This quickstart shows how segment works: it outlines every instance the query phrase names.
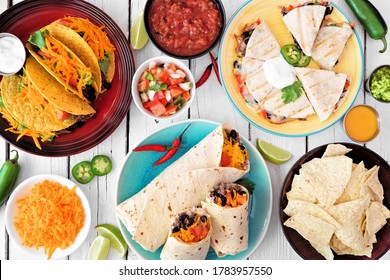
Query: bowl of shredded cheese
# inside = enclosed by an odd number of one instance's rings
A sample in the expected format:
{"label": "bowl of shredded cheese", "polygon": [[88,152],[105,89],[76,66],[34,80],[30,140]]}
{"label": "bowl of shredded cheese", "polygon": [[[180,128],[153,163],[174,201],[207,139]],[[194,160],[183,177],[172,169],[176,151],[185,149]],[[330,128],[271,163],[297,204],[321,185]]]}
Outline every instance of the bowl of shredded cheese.
{"label": "bowl of shredded cheese", "polygon": [[91,212],[88,200],[80,188],[68,179],[57,175],[47,174],[33,176],[24,181],[17,186],[11,195],[8,201],[5,214],[5,220],[6,228],[11,240],[23,250],[32,255],[36,259],[59,259],[71,254],[78,249],[87,237],[91,224]]}

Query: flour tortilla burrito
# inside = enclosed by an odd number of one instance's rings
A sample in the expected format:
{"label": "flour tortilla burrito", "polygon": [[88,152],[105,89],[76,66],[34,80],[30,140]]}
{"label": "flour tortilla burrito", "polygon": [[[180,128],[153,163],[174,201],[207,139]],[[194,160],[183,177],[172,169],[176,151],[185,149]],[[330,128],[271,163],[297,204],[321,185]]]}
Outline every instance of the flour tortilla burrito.
{"label": "flour tortilla burrito", "polygon": [[295,71],[299,80],[301,81],[304,89],[312,105],[321,122],[329,118],[334,111],[339,107],[344,100],[348,92],[349,81],[347,79],[347,75],[343,73],[336,73],[332,71],[308,68],[300,68],[296,67]]}
{"label": "flour tortilla burrito", "polygon": [[[144,249],[154,252],[166,241],[170,228],[172,217],[185,209],[199,205],[209,191],[217,184],[221,182],[234,182],[250,171],[249,156],[241,142],[238,133],[227,125],[220,125],[212,132],[180,158],[173,163],[139,192],[117,206],[116,211],[119,218],[133,237]],[[131,188],[131,181],[128,186]]]}
{"label": "flour tortilla burrito", "polygon": [[332,6],[327,2],[321,2],[314,5],[314,1],[298,1],[285,6],[282,9],[283,21],[299,46],[305,54],[307,56],[312,56],[312,48],[317,35],[326,14],[332,13]]}
{"label": "flour tortilla burrito", "polygon": [[64,86],[66,90],[71,92],[87,102],[91,103],[95,101],[99,93],[99,89],[96,82],[96,79],[93,75],[91,68],[83,63],[78,56],[62,43],[53,37],[47,29],[44,29],[37,31],[29,37],[26,47],[32,56],[59,82]]}
{"label": "flour tortilla burrito", "polygon": [[176,215],[176,216],[172,221],[171,228],[166,242],[163,247],[160,257],[163,260],[204,260],[206,257],[209,250],[212,227],[210,215],[201,208],[197,208],[193,207],[193,208],[182,212]]}
{"label": "flour tortilla burrito", "polygon": [[274,58],[280,55],[280,47],[276,39],[270,30],[266,22],[261,22],[254,30],[250,37],[246,48],[246,52],[245,57],[247,57],[265,61],[269,59]]}
{"label": "flour tortilla burrito", "polygon": [[104,26],[98,26],[92,23],[89,19],[68,16],[54,22],[45,28],[49,30],[51,35],[63,43],[77,55],[85,65],[89,66],[97,84],[98,91],[103,92],[111,87],[111,85],[115,71],[115,48],[104,30]]}
{"label": "flour tortilla burrito", "polygon": [[234,255],[247,249],[248,245],[248,209],[249,193],[247,189],[240,185],[232,183],[226,183],[224,182],[219,184],[211,191],[207,195],[205,201],[202,201],[202,207],[210,214],[213,227],[211,239],[211,246],[220,258],[226,255]]}
{"label": "flour tortilla burrito", "polygon": [[312,58],[319,64],[321,68],[326,70],[330,70],[334,67],[343,51],[348,40],[352,36],[353,31],[349,23],[343,22],[345,23],[337,24],[329,21],[321,27],[316,38],[312,48]]}

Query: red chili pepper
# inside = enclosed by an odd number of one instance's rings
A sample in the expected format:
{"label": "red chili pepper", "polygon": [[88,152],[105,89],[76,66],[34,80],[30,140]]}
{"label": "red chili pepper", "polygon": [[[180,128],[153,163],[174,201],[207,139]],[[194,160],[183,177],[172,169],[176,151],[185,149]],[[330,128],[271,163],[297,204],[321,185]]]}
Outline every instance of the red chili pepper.
{"label": "red chili pepper", "polygon": [[209,54],[212,61],[213,68],[217,77],[219,83],[221,84],[221,80],[220,80],[218,67],[216,59],[214,57],[210,51]]}
{"label": "red chili pepper", "polygon": [[179,136],[180,137],[175,138],[171,145],[173,148],[166,153],[166,154],[153,164],[153,166],[155,166],[165,162],[174,156],[180,146],[182,139],[182,137],[183,135],[190,126],[191,125],[188,125]]}
{"label": "red chili pepper", "polygon": [[145,151],[149,151],[164,152],[172,150],[174,148],[178,149],[177,148],[172,146],[167,146],[159,144],[148,144],[150,145],[145,145],[137,147],[133,149],[133,152]]}
{"label": "red chili pepper", "polygon": [[197,83],[196,81],[196,88],[198,88],[204,84],[208,79],[210,76],[212,68],[212,63],[209,65],[208,65],[201,77],[198,81]]}

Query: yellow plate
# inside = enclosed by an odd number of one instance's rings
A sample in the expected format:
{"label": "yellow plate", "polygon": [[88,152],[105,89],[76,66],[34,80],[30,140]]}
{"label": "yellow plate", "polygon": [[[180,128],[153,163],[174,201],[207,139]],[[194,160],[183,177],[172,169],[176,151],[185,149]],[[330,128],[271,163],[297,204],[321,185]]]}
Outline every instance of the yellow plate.
{"label": "yellow plate", "polygon": [[[245,101],[239,92],[236,80],[233,73],[233,63],[237,58],[235,50],[237,44],[233,34],[239,34],[245,24],[254,22],[258,19],[265,21],[281,46],[288,44],[293,43],[293,39],[287,28],[282,20],[281,7],[294,1],[288,0],[254,0],[248,2],[239,8],[228,23],[223,36],[219,51],[219,66],[221,79],[225,92],[235,108],[243,117],[255,126],[268,132],[278,135],[294,137],[305,136],[317,133],[329,127],[338,121],[352,105],[359,92],[363,78],[363,52],[361,43],[356,30],[348,41],[338,63],[333,69],[336,72],[346,73],[351,80],[351,86],[345,101],[327,120],[320,122],[316,114],[304,121],[298,120],[292,121],[282,124],[273,124],[247,107]],[[332,3],[335,8],[329,17],[336,22],[350,22],[346,15],[336,6]],[[313,60],[308,67],[319,68]]]}

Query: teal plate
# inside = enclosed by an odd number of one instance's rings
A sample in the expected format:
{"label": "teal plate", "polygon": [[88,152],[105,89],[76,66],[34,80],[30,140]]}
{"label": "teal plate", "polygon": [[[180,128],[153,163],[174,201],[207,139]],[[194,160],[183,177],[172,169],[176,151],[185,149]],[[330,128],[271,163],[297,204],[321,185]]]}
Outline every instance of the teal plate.
{"label": "teal plate", "polygon": [[[156,143],[161,144],[170,145],[172,140],[178,136],[190,123],[191,125],[183,136],[182,145],[187,148],[179,149],[176,154],[169,162],[153,167],[151,165],[163,155],[157,152],[130,152],[125,159],[121,169],[117,185],[117,205],[134,195],[142,189],[166,168],[204,138],[220,124],[213,122],[202,120],[189,120],[172,124],[160,130],[153,133],[140,142],[137,146]],[[264,237],[268,227],[270,219],[272,206],[272,191],[269,173],[265,162],[255,147],[243,137],[242,139],[250,156],[251,170],[244,176],[257,184],[256,185],[254,192],[250,199],[249,216],[249,238],[248,249],[240,253],[233,256],[218,257],[211,247],[205,259],[210,260],[222,259],[227,260],[239,260],[247,258],[257,247]],[[162,246],[154,252],[147,251],[132,239],[132,235],[128,231],[117,216],[118,224],[123,235],[131,249],[142,259],[153,260],[159,260]]]}

